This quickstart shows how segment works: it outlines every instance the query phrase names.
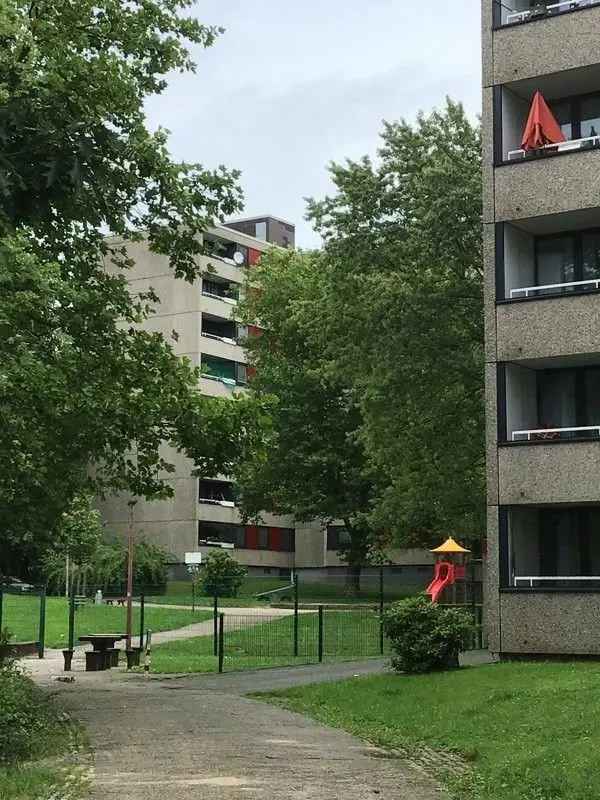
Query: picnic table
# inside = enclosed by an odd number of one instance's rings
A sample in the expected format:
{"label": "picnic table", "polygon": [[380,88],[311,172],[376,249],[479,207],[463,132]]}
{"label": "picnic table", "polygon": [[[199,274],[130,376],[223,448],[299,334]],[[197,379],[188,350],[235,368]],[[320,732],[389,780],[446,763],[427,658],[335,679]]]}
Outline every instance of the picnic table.
{"label": "picnic table", "polygon": [[108,669],[112,666],[118,666],[119,651],[115,647],[116,642],[124,640],[128,637],[124,634],[90,634],[78,637],[80,642],[92,644],[92,650],[85,653],[86,657],[86,671],[99,671]]}

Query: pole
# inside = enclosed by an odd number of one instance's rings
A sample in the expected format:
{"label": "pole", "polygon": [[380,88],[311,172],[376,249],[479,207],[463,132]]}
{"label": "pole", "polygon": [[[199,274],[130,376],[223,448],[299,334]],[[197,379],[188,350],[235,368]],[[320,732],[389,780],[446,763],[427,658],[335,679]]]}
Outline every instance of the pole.
{"label": "pole", "polygon": [[140,596],[140,625],[139,644],[140,654],[143,649],[144,634],[145,600],[145,596],[143,592]]}
{"label": "pole", "polygon": [[151,641],[152,631],[149,629],[146,633],[146,648],[144,662],[144,674],[147,679],[150,675],[151,661]]}
{"label": "pole", "polygon": [[127,601],[126,630],[126,649],[131,651],[132,643],[133,621],[133,608],[132,604],[133,600],[132,596],[133,590],[133,559],[134,555],[133,522],[135,505],[137,501],[128,501],[129,511],[128,542],[127,571],[127,593],[126,597]]}
{"label": "pole", "polygon": [[3,628],[2,628],[3,606],[3,598],[4,594],[3,589],[1,584],[0,587],[0,639],[2,636],[2,632]]}
{"label": "pole", "polygon": [[319,604],[318,611],[318,660],[320,664],[323,660],[323,606]]}
{"label": "pole", "polygon": [[70,561],[70,557],[68,552],[66,556],[65,577],[65,597],[68,598],[69,596],[69,583]]}
{"label": "pole", "polygon": [[41,590],[40,597],[40,614],[39,619],[38,642],[38,655],[39,659],[44,659],[45,631],[46,601],[46,589],[45,587]]}
{"label": "pole", "polygon": [[75,620],[75,586],[71,586],[69,601],[69,638],[68,645],[71,652],[74,648]]}
{"label": "pole", "polygon": [[216,595],[215,595],[213,603],[213,650],[214,656],[218,656],[218,599]]}
{"label": "pole", "polygon": [[379,571],[379,609],[380,631],[380,654],[384,655],[384,629],[383,625],[384,603],[384,577],[383,566],[380,566]]}
{"label": "pole", "polygon": [[294,631],[293,629],[294,640],[293,644],[294,650],[294,657],[298,657],[299,619],[298,605],[299,595],[298,574],[296,571],[294,574]]}
{"label": "pole", "polygon": [[218,659],[218,672],[223,673],[224,652],[224,613],[219,614],[219,636]]}
{"label": "pole", "polygon": [[192,580],[192,613],[195,613],[195,581],[193,577]]}

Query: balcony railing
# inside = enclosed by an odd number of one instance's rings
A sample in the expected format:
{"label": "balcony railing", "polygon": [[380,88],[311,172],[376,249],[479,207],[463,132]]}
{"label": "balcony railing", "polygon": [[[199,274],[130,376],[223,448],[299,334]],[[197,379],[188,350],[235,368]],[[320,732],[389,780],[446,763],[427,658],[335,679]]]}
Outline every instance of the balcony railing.
{"label": "balcony railing", "polygon": [[228,297],[223,295],[220,295],[203,290],[201,295],[208,297],[219,300],[232,305],[237,305],[237,299]]}
{"label": "balcony railing", "polygon": [[508,14],[504,24],[513,24],[546,17],[563,13],[574,10],[592,6],[599,4],[600,0],[562,0],[559,2],[546,5],[540,3],[538,7]]}
{"label": "balcony railing", "polygon": [[564,142],[548,144],[534,150],[527,151],[522,149],[514,150],[508,152],[507,157],[508,161],[525,160],[534,160],[537,158],[548,157],[560,153],[588,149],[593,149],[600,146],[600,135],[597,135],[573,140],[568,140]]}
{"label": "balcony railing", "polygon": [[231,345],[237,345],[238,343],[236,339],[209,333],[204,331],[200,334],[204,337],[222,342]]}
{"label": "balcony railing", "polygon": [[600,576],[513,576],[513,586],[518,587],[520,582],[524,582],[528,584],[530,588],[534,588],[534,583],[554,582],[552,583],[561,582],[571,583],[582,582],[588,583],[595,582],[600,583]]}
{"label": "balcony railing", "polygon": [[534,286],[510,289],[510,299],[520,298],[526,298],[541,292],[552,292],[556,294],[560,294],[566,289],[575,289],[579,287],[589,287],[597,290],[600,289],[600,279],[591,279],[587,280],[569,282]]}
{"label": "balcony railing", "polygon": [[576,427],[552,428],[512,431],[512,441],[553,441],[562,439],[595,438],[594,434],[600,438],[600,426],[580,426]]}

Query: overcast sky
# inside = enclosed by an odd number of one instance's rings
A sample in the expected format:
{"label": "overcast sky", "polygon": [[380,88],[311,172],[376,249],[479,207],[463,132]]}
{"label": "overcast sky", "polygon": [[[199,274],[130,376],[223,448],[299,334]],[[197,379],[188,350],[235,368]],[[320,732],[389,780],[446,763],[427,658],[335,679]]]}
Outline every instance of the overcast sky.
{"label": "overcast sky", "polygon": [[199,68],[195,75],[172,75],[166,93],[151,100],[147,108],[151,126],[161,125],[171,130],[171,150],[175,158],[201,162],[207,166],[225,165],[241,169],[246,206],[243,216],[270,213],[292,221],[297,225],[297,244],[306,247],[320,244],[304,217],[306,196],[321,197],[332,189],[327,172],[327,163],[376,153],[382,120],[413,119],[418,109],[428,110],[443,103],[446,95],[463,102],[471,116],[480,112],[480,0],[427,0],[236,0],[198,0],[193,12],[202,22],[221,25],[227,30],[211,49],[193,51]]}

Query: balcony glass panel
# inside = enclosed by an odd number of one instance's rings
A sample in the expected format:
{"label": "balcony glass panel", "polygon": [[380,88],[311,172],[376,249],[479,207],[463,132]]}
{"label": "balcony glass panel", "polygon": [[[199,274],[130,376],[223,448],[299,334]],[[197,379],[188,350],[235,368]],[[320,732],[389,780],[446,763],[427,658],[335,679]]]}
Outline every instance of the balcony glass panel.
{"label": "balcony glass panel", "polygon": [[[551,285],[568,283],[575,281],[575,244],[574,237],[567,235],[538,239],[536,243],[536,285]],[[539,290],[538,294],[549,293],[556,293],[557,289]],[[570,291],[569,287],[565,287],[562,291]]]}
{"label": "balcony glass panel", "polygon": [[510,509],[508,513],[508,545],[504,545],[502,549],[508,548],[508,552],[501,552],[501,557],[508,559],[508,586],[517,589],[531,590],[600,589],[600,508],[577,507],[565,509],[543,508]]}
{"label": "balcony glass panel", "polygon": [[500,408],[501,420],[501,440],[512,442],[543,442],[600,439],[600,366],[559,369],[533,369],[519,365],[511,364],[502,368],[500,374],[505,382],[505,409]]}

